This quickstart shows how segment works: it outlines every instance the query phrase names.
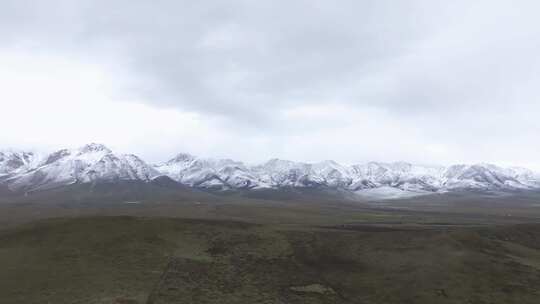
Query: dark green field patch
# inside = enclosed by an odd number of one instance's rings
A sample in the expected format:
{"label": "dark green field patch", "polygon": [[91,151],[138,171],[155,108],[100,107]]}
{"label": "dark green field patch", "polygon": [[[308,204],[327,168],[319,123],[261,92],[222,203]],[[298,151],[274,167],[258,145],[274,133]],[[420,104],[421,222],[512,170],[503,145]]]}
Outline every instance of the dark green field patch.
{"label": "dark green field patch", "polygon": [[207,303],[382,303],[386,304],[397,303],[537,303],[540,296],[540,225],[522,225],[491,227],[455,227],[451,229],[427,226],[416,229],[408,227],[377,227],[361,226],[350,229],[296,227],[292,228],[225,221],[121,217],[84,217],[48,220],[0,232],[0,303],[114,303],[118,304]]}

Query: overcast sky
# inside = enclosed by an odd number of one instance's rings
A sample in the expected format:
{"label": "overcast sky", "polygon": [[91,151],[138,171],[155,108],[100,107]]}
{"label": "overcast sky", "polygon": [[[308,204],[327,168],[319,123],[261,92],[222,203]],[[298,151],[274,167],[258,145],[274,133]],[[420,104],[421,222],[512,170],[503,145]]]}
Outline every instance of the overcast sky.
{"label": "overcast sky", "polygon": [[381,1],[319,1],[315,0],[227,1],[42,0],[1,0],[0,8],[0,147],[46,150],[77,146],[89,142],[101,142],[118,151],[135,153],[152,162],[165,160],[182,151],[206,157],[225,157],[255,162],[274,157],[306,161],[332,159],[345,163],[358,163],[368,161],[405,161],[430,164],[489,162],[540,168],[540,1]]}

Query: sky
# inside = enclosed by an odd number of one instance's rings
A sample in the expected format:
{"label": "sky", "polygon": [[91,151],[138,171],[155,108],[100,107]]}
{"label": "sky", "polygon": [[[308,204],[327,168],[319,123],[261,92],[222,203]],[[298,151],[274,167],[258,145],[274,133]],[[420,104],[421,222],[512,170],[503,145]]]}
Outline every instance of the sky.
{"label": "sky", "polygon": [[331,159],[347,164],[375,161],[404,161],[426,164],[442,164],[488,162],[503,165],[518,165],[540,170],[540,25],[538,1],[445,1],[441,0],[367,1],[274,0],[270,1],[96,0],[1,0],[0,8],[0,147],[46,151],[98,141],[121,153],[134,153],[151,162],[165,161],[181,151],[205,157],[226,157],[253,163],[275,158],[312,162]]}

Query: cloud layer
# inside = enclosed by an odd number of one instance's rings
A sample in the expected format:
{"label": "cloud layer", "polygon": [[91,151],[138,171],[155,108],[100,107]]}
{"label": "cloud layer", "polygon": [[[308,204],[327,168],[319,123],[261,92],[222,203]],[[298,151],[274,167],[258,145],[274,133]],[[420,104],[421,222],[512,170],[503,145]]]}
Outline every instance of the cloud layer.
{"label": "cloud layer", "polygon": [[8,117],[1,122],[0,145],[48,147],[79,144],[88,140],[101,141],[125,150],[132,149],[151,159],[163,159],[180,150],[210,156],[223,156],[258,161],[272,156],[310,161],[331,158],[344,162],[405,160],[415,162],[437,163],[482,161],[540,167],[538,134],[540,130],[538,90],[540,63],[540,23],[535,16],[540,6],[536,1],[369,1],[155,1],[35,1],[7,0],[0,3],[0,77],[6,88],[0,91],[0,102]]}

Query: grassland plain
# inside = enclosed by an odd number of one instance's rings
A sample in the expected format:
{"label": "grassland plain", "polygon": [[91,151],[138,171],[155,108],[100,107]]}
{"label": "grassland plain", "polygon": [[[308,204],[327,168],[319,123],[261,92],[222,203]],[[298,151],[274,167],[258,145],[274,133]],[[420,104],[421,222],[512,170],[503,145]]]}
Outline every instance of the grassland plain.
{"label": "grassland plain", "polygon": [[190,303],[391,303],[540,303],[540,195],[531,194],[508,197],[462,194],[400,201],[370,202],[356,201],[331,193],[289,191],[213,194],[183,188],[125,183],[120,185],[83,185],[20,197],[3,197],[0,203],[0,303],[96,303],[133,304]]}
{"label": "grassland plain", "polygon": [[77,216],[66,218],[41,220],[4,229],[0,234],[0,293],[1,303],[153,303],[462,303],[537,303],[540,296],[540,224],[527,224],[484,225],[480,226],[402,223],[398,224],[379,224],[353,223],[321,226],[305,225],[258,224],[220,219],[216,220],[121,216]]}

